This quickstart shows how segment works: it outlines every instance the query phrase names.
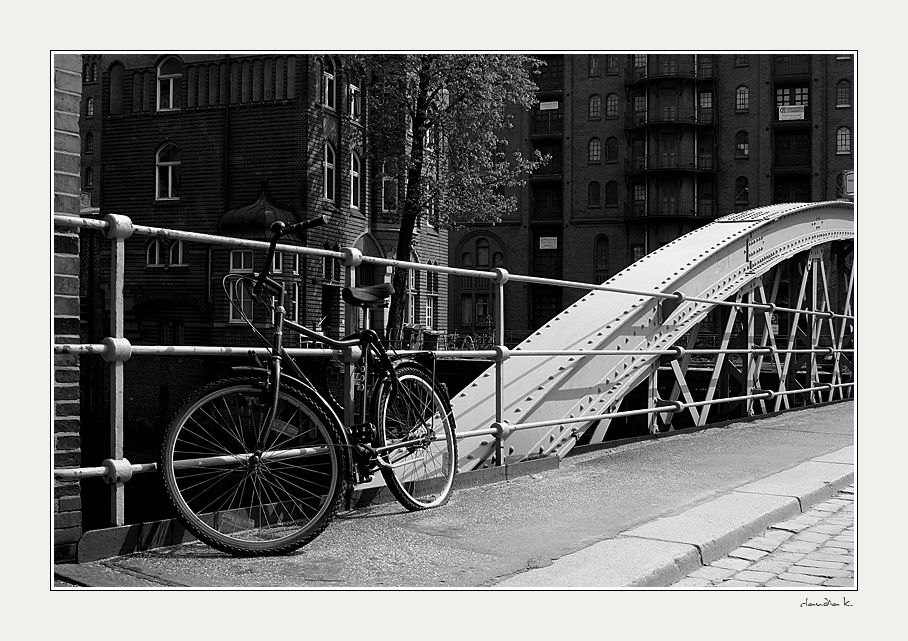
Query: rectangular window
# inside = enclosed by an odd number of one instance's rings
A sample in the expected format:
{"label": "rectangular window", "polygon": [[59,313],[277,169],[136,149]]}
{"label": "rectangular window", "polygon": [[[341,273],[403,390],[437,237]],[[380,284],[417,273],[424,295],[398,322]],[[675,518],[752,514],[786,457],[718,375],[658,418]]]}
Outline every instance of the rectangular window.
{"label": "rectangular window", "polygon": [[273,258],[272,265],[272,274],[281,274],[283,271],[283,252],[279,251],[276,251]]}
{"label": "rectangular window", "polygon": [[473,298],[472,294],[461,294],[461,325],[472,325],[473,313]]}
{"label": "rectangular window", "polygon": [[299,296],[300,292],[300,287],[298,283],[294,283],[292,286],[292,303],[290,316],[290,320],[299,323],[300,321],[300,300]]}
{"label": "rectangular window", "polygon": [[295,274],[299,274],[300,270],[300,254],[293,254],[293,263],[292,272]]}
{"label": "rectangular window", "polygon": [[170,266],[182,266],[186,264],[184,253],[185,248],[184,241],[181,240],[171,243],[170,250]]}
{"label": "rectangular window", "polygon": [[434,321],[436,317],[437,303],[438,305],[437,297],[433,296],[426,296],[425,318],[424,323],[429,329],[434,328]]}
{"label": "rectangular window", "polygon": [[230,272],[252,272],[253,268],[253,251],[249,250],[232,250],[231,255]]}
{"label": "rectangular window", "polygon": [[644,253],[644,244],[632,244],[631,249],[632,261],[635,262],[643,258],[645,254]]}
{"label": "rectangular window", "polygon": [[230,295],[230,301],[229,322],[244,322],[243,315],[251,321],[253,318],[253,301],[247,288],[241,284],[239,280],[231,280],[229,289]]}
{"label": "rectangular window", "polygon": [[358,86],[350,84],[349,86],[348,107],[348,116],[355,120],[360,120],[361,116],[361,92]]}
{"label": "rectangular window", "polygon": [[487,294],[476,294],[476,317],[478,323],[488,323],[490,314],[489,295]]}

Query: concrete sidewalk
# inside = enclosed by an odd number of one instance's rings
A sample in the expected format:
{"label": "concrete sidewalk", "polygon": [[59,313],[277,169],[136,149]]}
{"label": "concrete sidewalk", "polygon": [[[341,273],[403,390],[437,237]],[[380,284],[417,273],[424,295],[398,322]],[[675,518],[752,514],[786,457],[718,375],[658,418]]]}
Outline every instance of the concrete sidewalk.
{"label": "concrete sidewalk", "polygon": [[59,582],[92,587],[453,587],[536,588],[669,586],[732,551],[776,523],[790,520],[854,482],[854,404],[846,402],[711,429],[582,453],[565,459],[559,467],[502,482],[458,488],[446,507],[412,514],[392,502],[347,512],[334,521],[319,538],[292,555],[259,559],[233,559],[198,542],[87,563],[55,566]]}

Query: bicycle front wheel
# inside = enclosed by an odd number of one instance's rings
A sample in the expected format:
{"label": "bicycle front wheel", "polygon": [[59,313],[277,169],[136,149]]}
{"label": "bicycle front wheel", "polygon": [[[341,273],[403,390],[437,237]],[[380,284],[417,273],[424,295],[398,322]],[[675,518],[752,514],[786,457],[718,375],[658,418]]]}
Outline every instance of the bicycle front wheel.
{"label": "bicycle front wheel", "polygon": [[401,365],[395,369],[399,382],[398,392],[394,393],[388,380],[382,383],[373,397],[375,418],[378,426],[379,446],[398,446],[394,449],[383,450],[380,456],[382,476],[393,494],[408,510],[415,511],[443,505],[449,498],[453,487],[457,463],[457,447],[453,415],[445,395],[422,370],[409,365]]}
{"label": "bicycle front wheel", "polygon": [[167,431],[159,461],[166,490],[183,525],[199,539],[217,549],[242,557],[291,552],[309,542],[325,528],[338,510],[346,482],[345,463],[336,426],[309,391],[282,383],[269,430],[265,429],[272,398],[258,378],[238,378],[216,383],[202,390],[176,414]]}

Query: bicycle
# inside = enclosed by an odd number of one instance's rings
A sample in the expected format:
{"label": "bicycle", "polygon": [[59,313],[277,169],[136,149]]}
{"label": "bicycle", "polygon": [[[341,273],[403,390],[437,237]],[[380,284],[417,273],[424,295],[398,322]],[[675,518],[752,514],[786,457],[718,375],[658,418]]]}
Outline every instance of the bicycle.
{"label": "bicycle", "polygon": [[[183,526],[200,540],[221,551],[240,556],[284,554],[300,548],[319,535],[336,515],[349,488],[371,480],[379,470],[393,496],[411,512],[441,506],[449,499],[456,475],[457,451],[454,420],[445,388],[435,380],[432,353],[403,358],[390,354],[376,332],[368,327],[368,311],[362,330],[336,341],[287,319],[284,307],[285,285],[269,276],[277,242],[283,236],[325,223],[323,217],[288,226],[276,221],[264,269],[258,274],[227,274],[222,282],[236,310],[268,348],[265,362],[249,350],[255,364],[233,368],[239,375],[204,386],[172,418],[161,449],[160,464],[165,489]],[[355,422],[345,426],[337,403],[315,386],[281,344],[285,326],[318,344],[343,351],[355,364]],[[345,303],[367,310],[381,304],[393,293],[390,283],[342,290]],[[259,332],[238,302],[244,297],[272,311],[271,336]]]}

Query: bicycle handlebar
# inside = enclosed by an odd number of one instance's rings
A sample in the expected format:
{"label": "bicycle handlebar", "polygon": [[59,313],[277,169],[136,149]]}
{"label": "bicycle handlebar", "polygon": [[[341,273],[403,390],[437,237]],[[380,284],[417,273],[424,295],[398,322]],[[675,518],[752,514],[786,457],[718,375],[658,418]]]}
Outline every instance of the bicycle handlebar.
{"label": "bicycle handlebar", "polygon": [[253,291],[254,296],[259,296],[264,285],[268,281],[278,240],[283,236],[325,224],[327,223],[327,215],[322,215],[309,220],[287,226],[283,221],[275,221],[270,227],[270,231],[273,233],[263,271],[258,275]]}

